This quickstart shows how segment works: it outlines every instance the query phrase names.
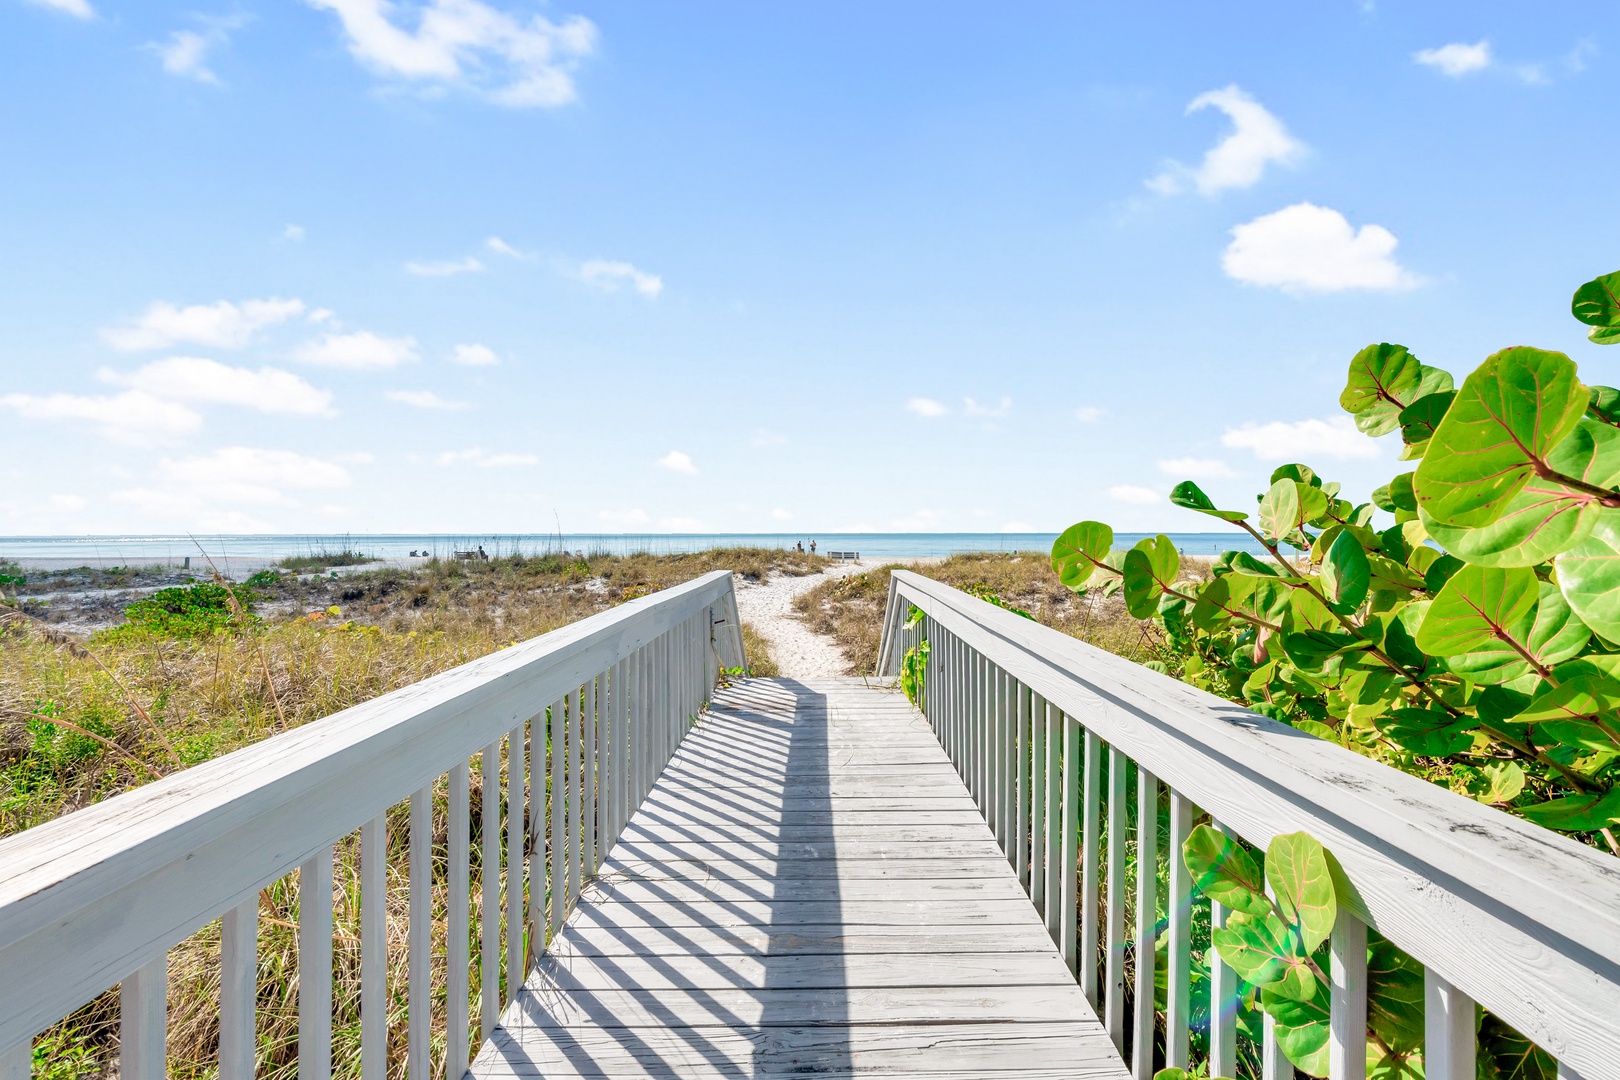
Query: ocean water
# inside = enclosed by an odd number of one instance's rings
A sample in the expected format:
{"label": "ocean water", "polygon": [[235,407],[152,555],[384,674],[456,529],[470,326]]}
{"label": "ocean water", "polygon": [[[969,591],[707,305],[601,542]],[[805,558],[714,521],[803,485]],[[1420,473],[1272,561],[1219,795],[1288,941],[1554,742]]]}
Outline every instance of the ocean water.
{"label": "ocean water", "polygon": [[[560,550],[596,554],[674,554],[737,546],[788,548],[815,540],[818,552],[854,551],[867,561],[950,555],[969,552],[1049,551],[1057,533],[918,533],[804,534],[775,533],[515,534],[415,534],[380,534],[166,535],[0,537],[0,559],[84,560],[104,565],[112,562],[137,566],[199,557],[274,560],[286,557],[353,550],[378,558],[403,558],[414,552],[443,557],[482,546],[489,555],[554,553]],[[1228,549],[1264,553],[1247,534],[1235,531],[1216,533],[1171,533],[1170,538],[1185,555],[1213,555]],[[1147,533],[1116,533],[1116,547],[1130,547]]]}

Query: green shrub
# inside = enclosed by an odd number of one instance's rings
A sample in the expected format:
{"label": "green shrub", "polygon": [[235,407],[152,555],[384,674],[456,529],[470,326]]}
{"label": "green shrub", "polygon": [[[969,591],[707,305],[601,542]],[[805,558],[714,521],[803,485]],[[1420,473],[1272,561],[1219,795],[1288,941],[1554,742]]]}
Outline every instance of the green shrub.
{"label": "green shrub", "polygon": [[99,634],[103,639],[137,633],[169,638],[187,638],[206,637],[218,632],[245,628],[258,622],[257,617],[250,614],[255,599],[252,590],[245,586],[229,586],[212,582],[198,582],[191,585],[162,589],[145,599],[132,603],[125,608],[126,623]]}

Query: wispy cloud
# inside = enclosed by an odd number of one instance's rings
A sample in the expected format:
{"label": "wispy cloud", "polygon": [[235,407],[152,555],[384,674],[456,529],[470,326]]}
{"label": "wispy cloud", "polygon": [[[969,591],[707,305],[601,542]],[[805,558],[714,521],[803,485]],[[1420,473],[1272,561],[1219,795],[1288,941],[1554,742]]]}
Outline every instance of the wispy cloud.
{"label": "wispy cloud", "polygon": [[294,352],[295,359],[307,364],[357,370],[386,370],[418,359],[416,340],[410,336],[390,338],[366,331],[344,334],[334,333],[306,343]]}
{"label": "wispy cloud", "polygon": [[1221,437],[1222,445],[1235,449],[1248,449],[1259,459],[1265,461],[1301,460],[1313,456],[1340,459],[1368,459],[1380,456],[1379,445],[1359,431],[1347,417],[1334,417],[1329,419],[1308,419],[1297,421],[1274,421],[1262,424],[1251,422],[1225,431]]}
{"label": "wispy cloud", "polygon": [[661,294],[663,283],[660,276],[645,272],[628,262],[596,259],[582,263],[578,272],[579,279],[586,284],[604,291],[612,292],[627,284],[644,297],[654,298]]}
{"label": "wispy cloud", "polygon": [[912,397],[906,401],[905,406],[907,410],[919,416],[927,418],[938,418],[949,414],[950,410],[948,406],[935,399],[924,397]]}
{"label": "wispy cloud", "polygon": [[1145,183],[1152,191],[1168,195],[1182,192],[1190,184],[1200,195],[1212,196],[1226,190],[1250,188],[1259,182],[1269,165],[1292,165],[1304,157],[1309,148],[1287,132],[1284,124],[1250,95],[1235,84],[1199,95],[1187,107],[1188,114],[1215,107],[1233,122],[1233,129],[1208,151],[1197,169],[1173,161]]}
{"label": "wispy cloud", "polygon": [[1082,423],[1092,423],[1104,415],[1104,410],[1095,406],[1080,406],[1073,409],[1075,419]]}
{"label": "wispy cloud", "polygon": [[792,520],[794,516],[792,512],[784,508],[779,507],[773,509],[770,515],[773,520],[784,522]]}
{"label": "wispy cloud", "polygon": [[446,400],[434,392],[425,390],[393,390],[385,393],[386,400],[424,410],[455,411],[462,411],[470,408],[470,403],[462,401]]}
{"label": "wispy cloud", "polygon": [[82,19],[92,19],[95,15],[94,10],[87,0],[27,0],[33,5]]}
{"label": "wispy cloud", "polygon": [[1301,202],[1231,229],[1232,239],[1222,258],[1223,269],[1230,278],[1245,283],[1299,293],[1356,290],[1403,290],[1418,287],[1422,280],[1399,264],[1393,256],[1398,240],[1388,229],[1378,225],[1364,225],[1357,229],[1337,210]]}
{"label": "wispy cloud", "polygon": [[757,448],[763,448],[784,445],[789,441],[785,435],[762,428],[756,430],[750,441],[751,446]]}
{"label": "wispy cloud", "polygon": [[440,454],[437,459],[440,466],[451,466],[461,464],[467,464],[483,468],[527,467],[539,465],[541,460],[539,456],[533,453],[511,452],[491,453],[477,447],[459,451],[447,451]]}
{"label": "wispy cloud", "polygon": [[1434,68],[1449,77],[1457,78],[1489,68],[1493,62],[1492,50],[1488,40],[1481,40],[1472,44],[1460,43],[1450,43],[1442,46],[1417,51],[1411,56],[1416,63]]}
{"label": "wispy cloud", "polygon": [[412,9],[416,27],[408,29],[399,6],[386,0],[306,0],[311,6],[333,12],[340,20],[351,54],[369,70],[400,85],[412,85],[434,90],[458,89],[509,107],[556,107],[576,100],[577,89],[572,75],[579,61],[595,52],[597,33],[594,23],[577,15],[556,23],[538,14],[523,19],[476,0],[434,0]]}
{"label": "wispy cloud", "polygon": [[523,251],[513,246],[498,236],[489,236],[485,242],[485,246],[489,251],[509,258],[527,261],[535,259],[534,253]]}
{"label": "wispy cloud", "polygon": [[986,418],[1001,418],[1009,415],[1012,409],[1012,399],[1004,395],[997,404],[992,406],[981,404],[971,397],[964,397],[963,410],[964,414],[971,417]]}
{"label": "wispy cloud", "polygon": [[451,362],[465,366],[493,366],[499,364],[499,356],[488,346],[476,343],[456,344],[451,355]]}
{"label": "wispy cloud", "polygon": [[698,470],[689,454],[680,450],[672,449],[665,455],[658,459],[657,464],[664,469],[689,475],[696,475]]}
{"label": "wispy cloud", "polygon": [[283,226],[281,236],[282,240],[292,243],[301,243],[306,237],[306,230],[304,226],[290,223]]}
{"label": "wispy cloud", "polygon": [[0,408],[9,409],[25,420],[83,423],[113,441],[133,445],[148,445],[167,441],[194,431],[201,426],[202,416],[184,405],[162,399],[143,391],[131,390],[113,395],[79,395],[64,393],[37,395],[22,393],[0,394]]}
{"label": "wispy cloud", "polygon": [[163,69],[170,74],[217,86],[222,80],[207,66],[210,53],[227,44],[232,34],[246,24],[247,20],[244,16],[227,17],[207,17],[198,19],[201,28],[174,30],[166,42],[155,42],[146,46],[159,56]]}
{"label": "wispy cloud", "polygon": [[125,386],[166,400],[238,406],[266,413],[311,416],[331,416],[331,393],[315,387],[294,373],[271,367],[253,369],[228,365],[211,359],[195,357],[173,357],[147,364],[132,372],[122,373],[104,368],[98,375],[103,381]]}
{"label": "wispy cloud", "polygon": [[1158,467],[1161,472],[1178,477],[1197,480],[1229,477],[1235,474],[1225,461],[1218,459],[1185,457],[1158,461]]}
{"label": "wispy cloud", "polygon": [[446,277],[485,272],[486,267],[480,260],[471,256],[456,260],[426,261],[409,261],[404,264],[405,271],[413,276],[428,277]]}
{"label": "wispy cloud", "polygon": [[141,351],[165,348],[179,344],[192,344],[212,348],[238,349],[251,344],[259,331],[295,317],[306,310],[303,301],[296,299],[267,298],[243,301],[239,304],[223,300],[214,303],[181,307],[162,301],[155,302],[129,326],[102,330],[102,336],[112,347],[121,351]]}

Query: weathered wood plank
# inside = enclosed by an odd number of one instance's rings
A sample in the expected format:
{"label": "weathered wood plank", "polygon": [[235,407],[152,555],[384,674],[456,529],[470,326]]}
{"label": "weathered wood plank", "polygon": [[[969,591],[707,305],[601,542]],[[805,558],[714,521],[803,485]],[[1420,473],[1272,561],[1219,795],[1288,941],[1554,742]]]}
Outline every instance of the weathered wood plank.
{"label": "weathered wood plank", "polygon": [[601,902],[588,893],[574,917],[578,922],[608,920],[628,925],[634,923],[655,927],[712,926],[716,927],[761,926],[780,928],[837,923],[850,927],[914,926],[935,927],[1019,924],[1027,919],[1027,899],[1021,895],[995,899],[934,898],[914,901],[896,897],[891,894],[874,900],[837,899],[784,902],[753,900],[642,900],[632,903]]}
{"label": "weathered wood plank", "polygon": [[806,923],[793,926],[755,924],[729,927],[709,925],[657,928],[638,920],[628,923],[573,923],[549,949],[556,954],[591,956],[665,955],[676,949],[706,955],[737,954],[778,957],[794,955],[866,953],[881,954],[955,952],[972,953],[1034,952],[1044,954],[1053,950],[1050,940],[1040,933],[1031,931],[1026,920],[995,925],[958,926],[947,923],[930,926],[874,927]]}

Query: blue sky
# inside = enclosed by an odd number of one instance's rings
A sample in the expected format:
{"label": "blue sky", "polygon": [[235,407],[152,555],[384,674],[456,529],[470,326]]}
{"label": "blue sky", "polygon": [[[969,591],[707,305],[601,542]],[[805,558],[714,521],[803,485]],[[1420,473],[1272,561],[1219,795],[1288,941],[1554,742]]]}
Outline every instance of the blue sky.
{"label": "blue sky", "polygon": [[1127,528],[1202,529],[1206,520],[1168,506],[1162,495],[1190,476],[1227,504],[1245,507],[1278,462],[1304,459],[1360,497],[1395,471],[1396,447],[1350,434],[1336,404],[1348,358],[1369,341],[1394,340],[1461,376],[1498,347],[1527,343],[1570,352],[1589,381],[1614,383],[1613,363],[1567,314],[1573,288],[1620,265],[1611,157],[1620,14],[1611,6],[1320,4],[665,4],[500,0],[0,1],[0,389],[5,434],[0,534],[262,531],[753,531],[1057,529],[1086,516]]}

